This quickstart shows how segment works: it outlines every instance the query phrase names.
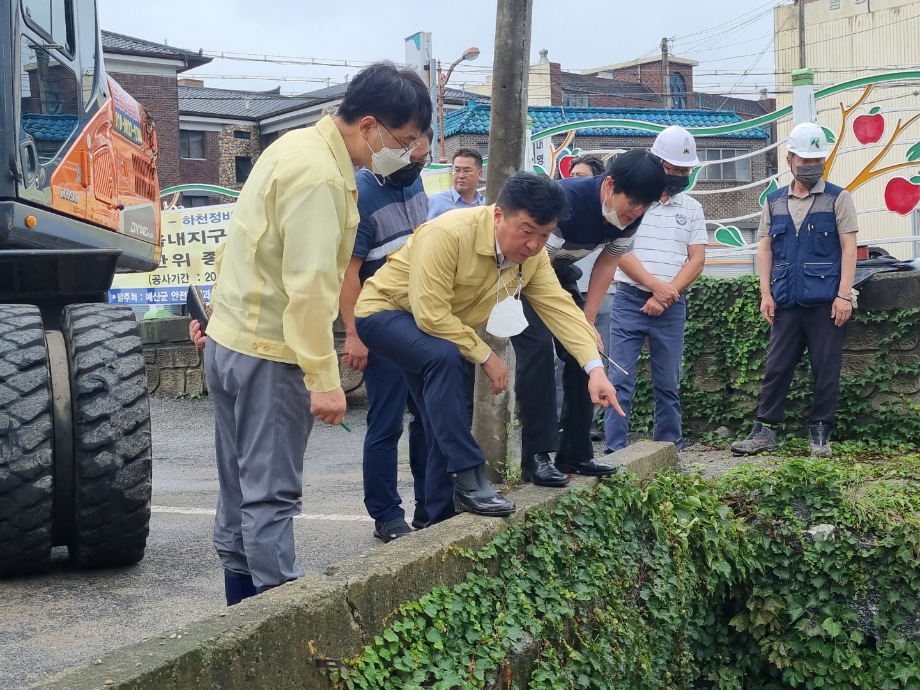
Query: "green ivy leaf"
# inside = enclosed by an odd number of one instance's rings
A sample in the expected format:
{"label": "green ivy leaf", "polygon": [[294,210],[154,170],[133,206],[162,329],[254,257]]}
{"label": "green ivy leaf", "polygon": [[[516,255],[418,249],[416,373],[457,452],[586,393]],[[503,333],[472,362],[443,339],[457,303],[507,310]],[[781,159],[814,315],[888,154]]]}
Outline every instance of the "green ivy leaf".
{"label": "green ivy leaf", "polygon": [[920,142],[917,142],[909,149],[906,155],[906,161],[912,162],[920,159]]}
{"label": "green ivy leaf", "polygon": [[716,242],[731,247],[743,247],[747,244],[738,228],[734,226],[720,227],[715,232],[714,237]]}
{"label": "green ivy leaf", "polygon": [[758,202],[761,207],[763,207],[769,194],[778,189],[778,184],[776,179],[773,179],[761,194]]}
{"label": "green ivy leaf", "polygon": [[833,638],[835,638],[841,635],[843,631],[840,623],[829,617],[824,620],[821,628]]}

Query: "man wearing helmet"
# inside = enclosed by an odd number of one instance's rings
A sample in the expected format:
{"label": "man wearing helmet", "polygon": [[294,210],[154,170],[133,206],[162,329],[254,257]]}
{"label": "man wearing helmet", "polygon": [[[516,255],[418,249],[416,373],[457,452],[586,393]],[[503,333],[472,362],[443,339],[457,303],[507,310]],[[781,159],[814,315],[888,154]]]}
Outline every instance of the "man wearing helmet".
{"label": "man wearing helmet", "polygon": [[649,341],[651,376],[655,399],[653,439],[681,445],[682,432],[679,384],[686,318],[686,302],[682,292],[702,273],[708,239],[702,205],[683,191],[687,188],[693,168],[699,166],[694,139],[685,128],[670,125],[657,136],[650,152],[662,161],[666,184],[659,203],[646,213],[636,233],[633,251],[621,257],[615,278],[617,288],[610,317],[610,357],[624,369],[610,366],[608,373],[625,416],[606,414],[605,429],[607,449],[611,452],[626,447],[632,396],[635,388],[638,359],[645,339]]}
{"label": "man wearing helmet", "polygon": [[785,402],[795,368],[807,346],[814,379],[814,395],[809,416],[810,455],[825,457],[831,456],[829,440],[835,421],[845,328],[852,314],[851,292],[855,272],[857,220],[852,198],[846,190],[824,181],[827,141],[823,129],[814,123],[800,123],[793,128],[787,141],[787,161],[793,176],[793,183],[770,194],[763,208],[759,231],[758,266],[761,295],[761,313],[771,327],[762,392],[754,426],[747,438],[731,445],[735,455],[750,455],[777,448],[775,426],[783,423]]}

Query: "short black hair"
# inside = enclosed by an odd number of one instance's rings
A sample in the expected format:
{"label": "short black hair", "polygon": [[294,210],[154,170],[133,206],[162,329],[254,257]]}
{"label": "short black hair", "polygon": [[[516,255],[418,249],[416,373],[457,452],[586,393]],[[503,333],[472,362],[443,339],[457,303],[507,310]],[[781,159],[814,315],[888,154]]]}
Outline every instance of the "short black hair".
{"label": "short black hair", "polygon": [[623,153],[607,163],[605,175],[614,179],[614,192],[621,192],[636,202],[650,204],[660,199],[665,187],[665,177],[660,160],[648,151],[640,149],[634,149]]}
{"label": "short black hair", "polygon": [[475,159],[477,163],[478,168],[482,169],[483,165],[483,157],[478,150],[470,148],[461,148],[453,154],[452,161],[458,157],[466,157]]}
{"label": "short black hair", "polygon": [[417,73],[409,69],[399,69],[393,63],[385,61],[372,64],[361,70],[349,84],[337,113],[346,123],[353,124],[363,117],[372,115],[386,126],[396,129],[412,122],[416,122],[420,130],[425,131],[431,126],[432,108],[430,92]]}
{"label": "short black hair", "polygon": [[561,219],[566,209],[566,194],[557,182],[546,176],[524,171],[518,171],[508,178],[499,191],[496,203],[507,215],[523,211],[531,215],[537,224],[542,225]]}
{"label": "short black hair", "polygon": [[603,161],[597,156],[593,154],[585,154],[574,157],[571,162],[570,170],[577,165],[582,164],[588,166],[591,170],[594,176],[600,175],[604,173],[605,169]]}

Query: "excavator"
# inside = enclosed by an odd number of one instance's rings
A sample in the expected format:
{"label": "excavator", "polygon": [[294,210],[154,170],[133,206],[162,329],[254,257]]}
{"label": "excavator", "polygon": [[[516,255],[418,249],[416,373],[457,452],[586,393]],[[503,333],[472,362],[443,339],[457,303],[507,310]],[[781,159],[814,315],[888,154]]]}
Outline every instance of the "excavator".
{"label": "excavator", "polygon": [[106,303],[114,273],[151,271],[159,265],[161,251],[156,129],[148,111],[106,74],[94,0],[0,0],[0,373],[0,576],[15,576],[44,571],[65,552],[76,568],[98,568],[131,565],[143,559],[150,522],[152,473],[151,430],[144,355],[136,317],[129,307]]}

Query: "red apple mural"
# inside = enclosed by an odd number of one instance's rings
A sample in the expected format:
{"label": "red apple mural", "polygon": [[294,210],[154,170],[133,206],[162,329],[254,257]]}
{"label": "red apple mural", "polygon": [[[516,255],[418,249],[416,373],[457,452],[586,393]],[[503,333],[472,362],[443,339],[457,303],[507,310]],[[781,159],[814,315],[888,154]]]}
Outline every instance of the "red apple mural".
{"label": "red apple mural", "polygon": [[876,106],[870,110],[869,115],[862,115],[856,118],[853,123],[853,130],[856,137],[859,142],[864,145],[873,144],[879,141],[884,133],[885,123],[883,116],[879,114],[880,108]]}
{"label": "red apple mural", "polygon": [[576,157],[576,156],[569,154],[560,157],[558,164],[559,171],[562,178],[570,178],[572,162]]}
{"label": "red apple mural", "polygon": [[903,215],[908,215],[915,209],[920,201],[920,183],[920,176],[915,176],[909,180],[902,177],[894,177],[887,183],[884,194],[886,206],[890,211]]}

